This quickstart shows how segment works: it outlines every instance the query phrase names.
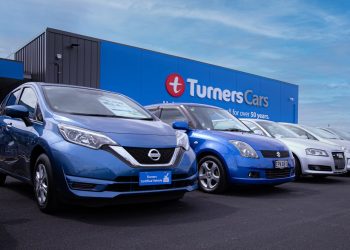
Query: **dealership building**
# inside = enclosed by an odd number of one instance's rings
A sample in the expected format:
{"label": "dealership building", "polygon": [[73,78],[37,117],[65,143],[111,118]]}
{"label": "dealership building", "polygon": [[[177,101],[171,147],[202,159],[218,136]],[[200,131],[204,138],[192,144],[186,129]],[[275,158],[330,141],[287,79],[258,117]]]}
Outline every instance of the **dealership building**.
{"label": "dealership building", "polygon": [[24,82],[35,81],[75,85],[98,88],[122,93],[136,100],[143,105],[167,102],[185,102],[209,104],[225,108],[238,117],[267,119],[277,121],[297,123],[298,119],[298,86],[293,84],[231,69],[180,57],[122,44],[89,37],[54,29],[48,28],[44,32],[16,52],[14,60],[0,59],[0,96],[2,97],[12,89]]}

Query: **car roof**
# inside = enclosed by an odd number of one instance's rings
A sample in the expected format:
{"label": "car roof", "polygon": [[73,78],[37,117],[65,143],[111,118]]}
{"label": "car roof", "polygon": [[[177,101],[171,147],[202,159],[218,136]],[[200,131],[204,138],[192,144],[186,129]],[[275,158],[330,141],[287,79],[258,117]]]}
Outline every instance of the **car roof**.
{"label": "car roof", "polygon": [[58,83],[54,83],[38,82],[27,82],[17,87],[18,88],[19,88],[32,85],[40,87],[47,86],[63,87],[76,88],[82,89],[95,90],[111,93],[122,95],[123,94],[117,93],[119,92],[114,92],[101,89],[89,87],[80,86],[76,85],[71,85]]}
{"label": "car roof", "polygon": [[274,121],[262,119],[258,119],[246,118],[239,118],[240,120],[245,121],[249,121],[256,122],[260,121],[272,123],[277,123]]}
{"label": "car roof", "polygon": [[188,103],[180,102],[178,103],[163,103],[148,105],[144,106],[147,108],[157,107],[161,106],[164,107],[168,107],[185,106],[191,106],[206,107],[219,109],[223,109],[220,107],[205,104],[195,103]]}

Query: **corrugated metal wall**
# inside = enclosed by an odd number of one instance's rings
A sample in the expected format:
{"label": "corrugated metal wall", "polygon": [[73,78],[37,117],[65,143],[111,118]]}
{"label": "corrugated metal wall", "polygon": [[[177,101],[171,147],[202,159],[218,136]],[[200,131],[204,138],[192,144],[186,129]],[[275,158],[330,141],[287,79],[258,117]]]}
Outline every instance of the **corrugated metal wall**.
{"label": "corrugated metal wall", "polygon": [[46,33],[44,32],[25,46],[15,53],[15,60],[24,62],[24,74],[31,74],[33,80],[38,81],[45,81],[46,63]]}
{"label": "corrugated metal wall", "polygon": [[[47,31],[47,67],[46,82],[56,82],[98,88],[99,86],[100,58],[100,48],[98,40],[66,32],[49,29]],[[57,54],[61,54],[62,58],[58,59]]]}
{"label": "corrugated metal wall", "polygon": [[62,83],[72,85],[77,85],[98,88],[100,79],[100,40],[49,28],[45,32],[18,51],[15,55],[15,59],[24,62],[25,73],[31,74],[32,81],[37,81],[53,83]]}

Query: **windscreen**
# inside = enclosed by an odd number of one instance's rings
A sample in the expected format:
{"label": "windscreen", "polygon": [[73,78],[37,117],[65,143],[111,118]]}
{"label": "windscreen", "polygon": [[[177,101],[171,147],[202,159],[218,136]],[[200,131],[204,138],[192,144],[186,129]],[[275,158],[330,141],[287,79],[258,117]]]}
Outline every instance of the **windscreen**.
{"label": "windscreen", "polygon": [[257,121],[257,123],[265,129],[269,134],[275,138],[300,138],[300,136],[286,128],[277,123],[271,122],[261,121]]}
{"label": "windscreen", "polygon": [[344,131],[338,129],[330,128],[328,129],[330,130],[340,137],[342,139],[346,140],[350,140],[350,133],[348,133]]}
{"label": "windscreen", "polygon": [[306,127],[305,125],[305,128],[309,130],[311,132],[322,138],[327,139],[340,139],[340,137],[332,133],[319,128],[311,127]]}
{"label": "windscreen", "polygon": [[47,103],[53,111],[67,113],[75,115],[97,116],[106,117],[113,117],[133,119],[153,120],[153,117],[139,105],[127,98],[121,95],[98,90],[60,86],[45,86],[43,87]]}
{"label": "windscreen", "polygon": [[192,115],[197,121],[201,126],[197,129],[215,130],[228,131],[247,132],[251,132],[251,130],[229,112],[225,110],[221,109],[202,106],[188,106],[187,108]]}

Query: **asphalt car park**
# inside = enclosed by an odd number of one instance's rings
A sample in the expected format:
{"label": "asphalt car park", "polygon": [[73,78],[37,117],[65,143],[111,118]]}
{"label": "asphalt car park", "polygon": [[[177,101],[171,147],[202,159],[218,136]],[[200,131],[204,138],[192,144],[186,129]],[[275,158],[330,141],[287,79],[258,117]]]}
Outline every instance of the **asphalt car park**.
{"label": "asphalt car park", "polygon": [[0,188],[0,249],[163,249],[197,249],[201,248],[222,249],[337,249],[348,249],[350,233],[350,202],[348,195],[350,184],[350,177],[329,177],[324,179],[305,178],[299,181],[271,188],[253,187],[234,187],[221,195],[210,195],[198,191],[187,194],[181,201],[96,208],[73,206],[65,207],[55,215],[48,215],[40,212],[34,201],[32,187],[9,177],[6,185]]}

